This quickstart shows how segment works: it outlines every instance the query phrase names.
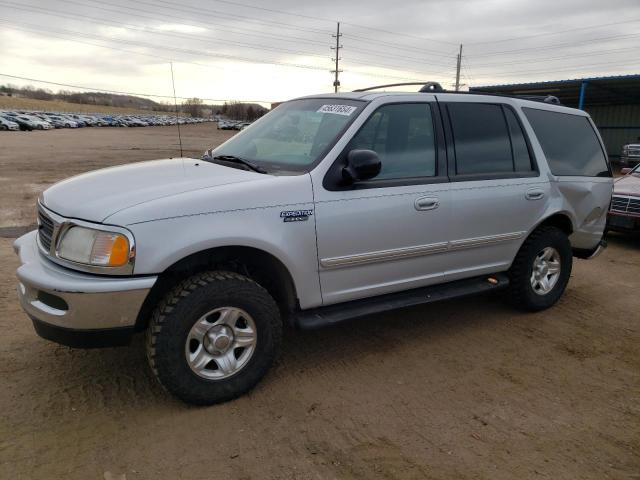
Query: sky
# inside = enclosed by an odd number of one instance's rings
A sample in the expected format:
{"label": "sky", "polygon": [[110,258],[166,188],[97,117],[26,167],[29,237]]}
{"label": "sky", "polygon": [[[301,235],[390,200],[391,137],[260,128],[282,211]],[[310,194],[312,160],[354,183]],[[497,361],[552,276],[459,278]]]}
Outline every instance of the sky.
{"label": "sky", "polygon": [[[640,73],[640,0],[404,0],[401,4],[388,1],[298,0],[240,0],[25,0],[0,0],[0,83],[58,89],[78,90],[33,81],[38,80],[83,87],[144,94],[157,101],[168,101],[173,92],[170,63],[173,63],[176,94],[180,97],[198,97],[203,99],[272,102],[309,94],[332,92],[336,22],[341,22],[340,76],[341,92],[378,84],[417,81],[438,81],[446,88],[454,88],[458,47],[462,43],[461,87]],[[35,79],[22,80],[1,75]]]}

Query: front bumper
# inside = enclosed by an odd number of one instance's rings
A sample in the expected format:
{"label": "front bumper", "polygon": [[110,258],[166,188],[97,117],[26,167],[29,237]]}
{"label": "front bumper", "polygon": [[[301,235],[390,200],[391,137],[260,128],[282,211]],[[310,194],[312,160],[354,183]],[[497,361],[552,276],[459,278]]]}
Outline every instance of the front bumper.
{"label": "front bumper", "polygon": [[33,231],[15,240],[14,249],[19,257],[21,264],[17,270],[18,283],[18,295],[23,309],[32,319],[37,332],[41,337],[74,347],[94,347],[128,343],[136,322],[139,311],[149,291],[158,279],[154,276],[144,277],[110,277],[94,275],[73,271],[57,265],[45,258],[40,252],[37,245],[37,232]]}
{"label": "front bumper", "polygon": [[619,212],[614,211],[610,211],[608,215],[608,229],[614,231],[625,233],[631,232],[640,231],[640,217],[638,216],[630,215]]}

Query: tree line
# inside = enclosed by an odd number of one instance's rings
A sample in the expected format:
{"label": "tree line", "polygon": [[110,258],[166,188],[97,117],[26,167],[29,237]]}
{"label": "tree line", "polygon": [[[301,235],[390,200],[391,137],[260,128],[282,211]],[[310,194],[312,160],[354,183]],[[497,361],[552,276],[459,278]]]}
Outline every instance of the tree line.
{"label": "tree line", "polygon": [[[70,103],[106,106],[163,112],[175,112],[176,108],[172,102],[157,102],[149,99],[136,96],[98,92],[77,92],[65,90],[54,91],[47,89],[30,86],[19,87],[9,84],[0,86],[0,95],[13,96],[48,101],[58,100]],[[206,104],[199,98],[195,97],[186,100],[178,104],[178,114],[187,114],[193,117],[207,117],[217,115],[221,115],[234,120],[252,121],[265,114],[268,110],[260,105],[251,103],[244,103],[237,101],[226,102],[222,105]]]}

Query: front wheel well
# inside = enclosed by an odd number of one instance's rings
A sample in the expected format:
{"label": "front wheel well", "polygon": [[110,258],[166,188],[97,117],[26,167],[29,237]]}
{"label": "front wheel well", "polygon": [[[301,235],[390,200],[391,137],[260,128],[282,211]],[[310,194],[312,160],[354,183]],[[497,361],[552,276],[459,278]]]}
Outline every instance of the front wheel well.
{"label": "front wheel well", "polygon": [[147,296],[139,313],[136,324],[136,330],[142,330],[146,328],[153,311],[159,303],[177,283],[195,274],[209,270],[223,270],[235,272],[250,278],[267,290],[276,302],[283,316],[296,309],[298,304],[297,296],[293,280],[288,270],[281,261],[271,254],[257,248],[240,246],[229,246],[209,249],[192,254],[176,262],[160,274],[156,283]]}

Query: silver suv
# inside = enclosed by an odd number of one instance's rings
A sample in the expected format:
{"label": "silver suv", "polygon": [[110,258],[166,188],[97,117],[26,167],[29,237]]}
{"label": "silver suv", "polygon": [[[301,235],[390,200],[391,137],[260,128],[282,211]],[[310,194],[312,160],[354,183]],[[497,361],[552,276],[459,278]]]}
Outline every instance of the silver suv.
{"label": "silver suv", "polygon": [[139,163],[87,173],[56,184],[44,192],[37,205],[39,228],[14,242],[21,264],[17,271],[20,301],[40,336],[75,348],[126,344],[134,332],[145,331],[148,361],[161,384],[184,401],[203,405],[228,400],[248,391],[266,374],[280,347],[283,325],[314,328],[377,312],[501,289],[517,308],[534,312],[556,304],[569,282],[573,255],[585,259],[601,251],[612,189],[612,174],[598,133],[587,113],[549,103],[499,96],[449,93],[433,88],[419,93],[359,92],[305,97],[286,102],[220,146],[207,152],[202,159],[178,158]]}

